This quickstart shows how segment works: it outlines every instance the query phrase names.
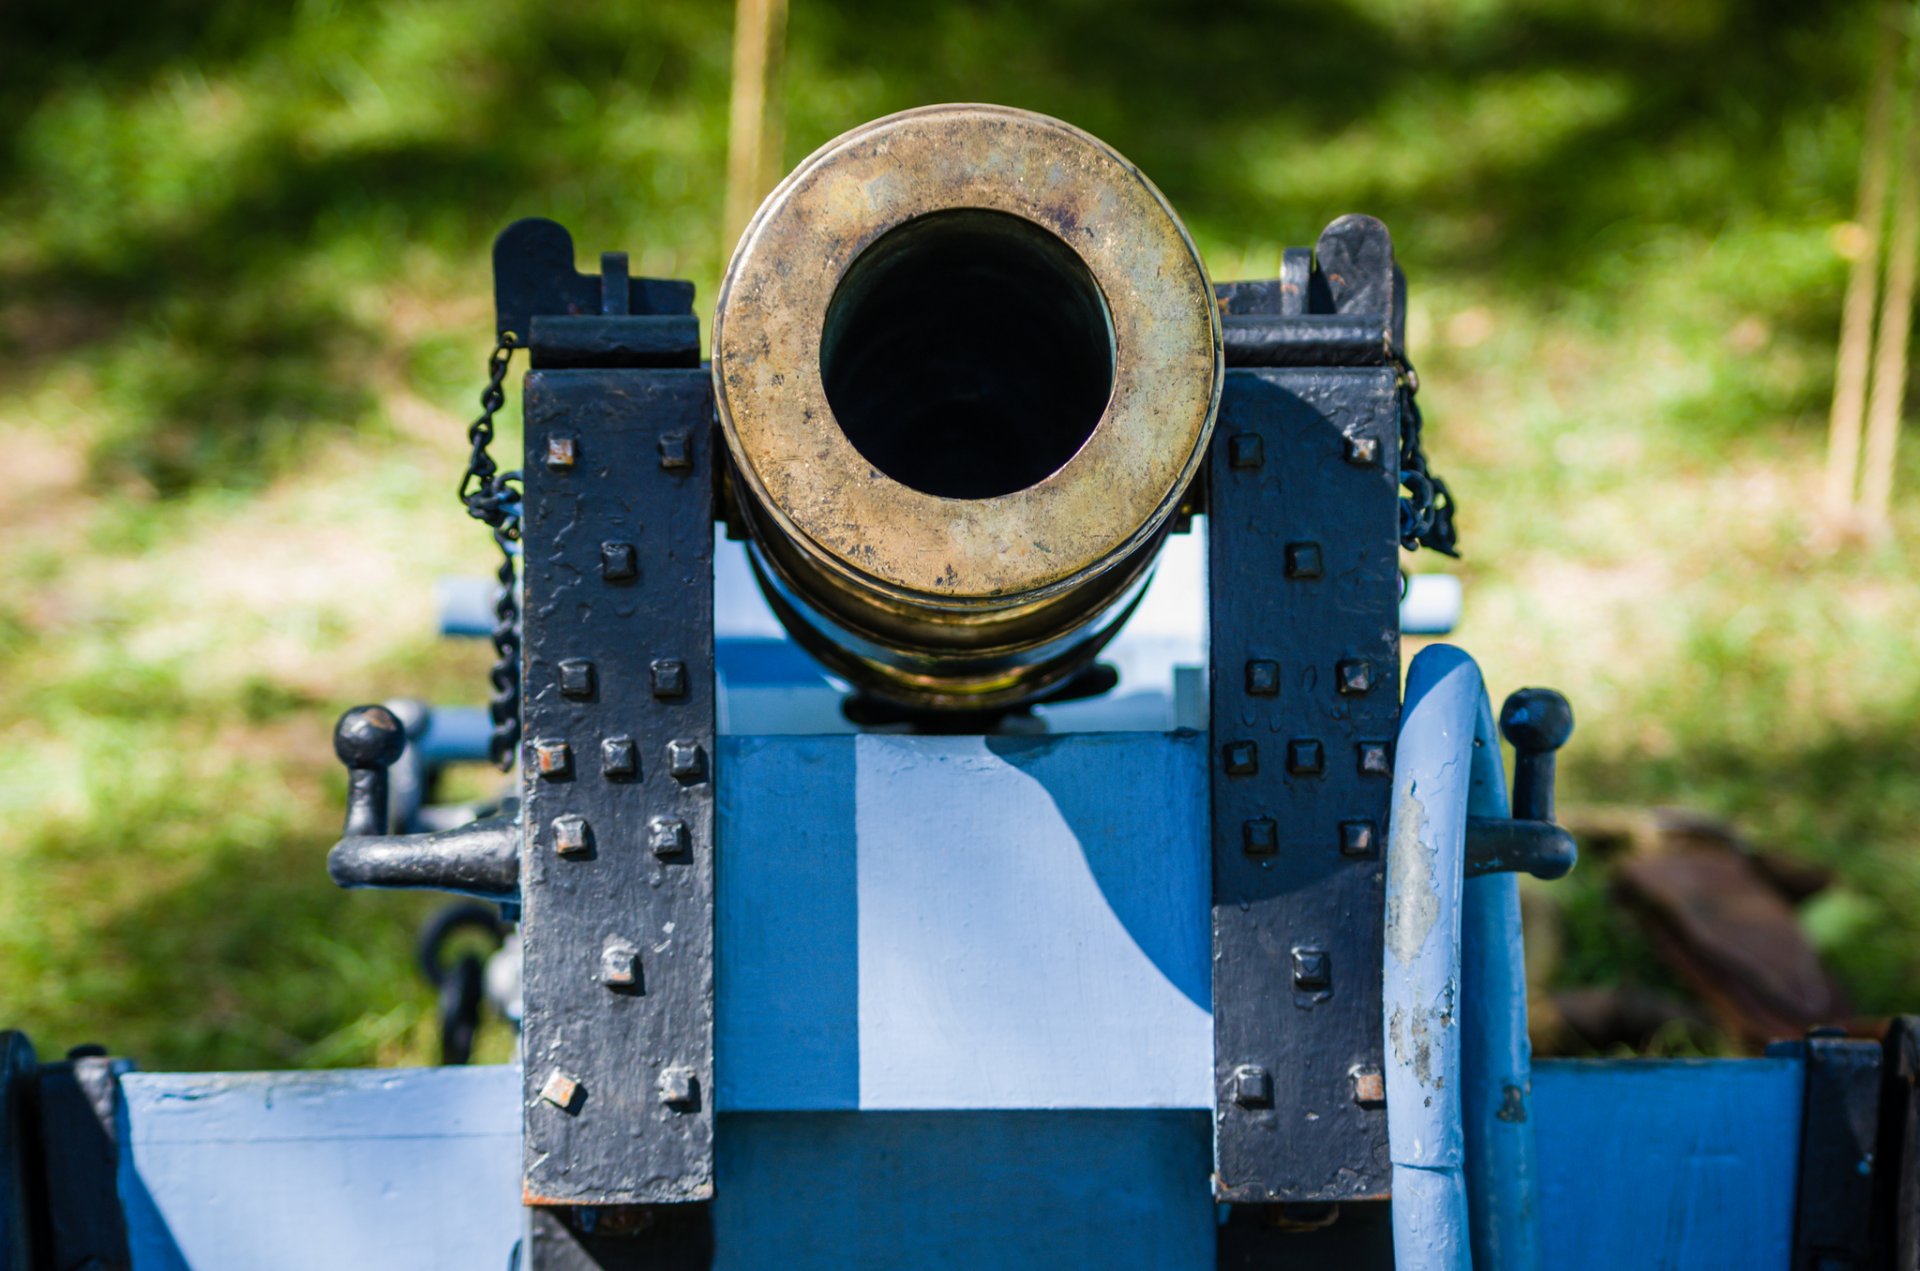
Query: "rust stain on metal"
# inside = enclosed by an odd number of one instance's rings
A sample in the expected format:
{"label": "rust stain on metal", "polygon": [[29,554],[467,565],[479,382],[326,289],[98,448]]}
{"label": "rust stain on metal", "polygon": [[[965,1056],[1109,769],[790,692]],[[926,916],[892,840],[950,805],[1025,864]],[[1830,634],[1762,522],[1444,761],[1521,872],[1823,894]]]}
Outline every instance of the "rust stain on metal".
{"label": "rust stain on metal", "polygon": [[1506,1084],[1503,1088],[1502,1104],[1495,1114],[1499,1120],[1511,1123],[1524,1123],[1528,1120],[1525,1093],[1518,1085]]}

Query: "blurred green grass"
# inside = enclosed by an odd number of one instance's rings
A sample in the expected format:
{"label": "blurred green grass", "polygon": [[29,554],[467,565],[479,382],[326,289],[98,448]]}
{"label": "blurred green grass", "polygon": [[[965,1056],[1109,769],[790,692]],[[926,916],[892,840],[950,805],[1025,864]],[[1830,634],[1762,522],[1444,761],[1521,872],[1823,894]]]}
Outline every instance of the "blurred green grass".
{"label": "blurred green grass", "polygon": [[[321,867],[343,790],[326,738],[340,706],[389,694],[478,700],[485,654],[430,639],[431,580],[488,568],[489,544],[452,503],[463,430],[489,338],[488,240],[517,215],[559,218],[585,250],[628,248],[640,272],[694,278],[706,305],[720,274],[729,8],[709,2],[533,4],[530,0],[59,5],[30,0],[0,21],[0,572],[0,1018],[55,1048],[95,1037],[160,1069],[419,1062],[433,1054],[430,996],[411,967],[412,930],[431,900],[332,890]],[[795,2],[784,93],[789,163],[854,123],[931,100],[991,100],[1042,110],[1090,128],[1142,165],[1181,211],[1217,278],[1273,275],[1282,252],[1347,210],[1385,217],[1412,282],[1411,346],[1422,368],[1432,458],[1462,497],[1469,613],[1460,634],[1499,694],[1526,682],[1565,688],[1582,716],[1565,768],[1563,803],[1677,802],[1734,818],[1754,839],[1837,868],[1844,882],[1810,913],[1810,928],[1867,1012],[1920,1005],[1920,579],[1920,441],[1906,445],[1894,538],[1873,546],[1833,536],[1814,513],[1843,262],[1833,232],[1849,216],[1871,16],[1862,5],[1681,0],[1657,6],[1421,0],[881,4]],[[1590,870],[1561,885],[1572,980],[1660,978]]]}

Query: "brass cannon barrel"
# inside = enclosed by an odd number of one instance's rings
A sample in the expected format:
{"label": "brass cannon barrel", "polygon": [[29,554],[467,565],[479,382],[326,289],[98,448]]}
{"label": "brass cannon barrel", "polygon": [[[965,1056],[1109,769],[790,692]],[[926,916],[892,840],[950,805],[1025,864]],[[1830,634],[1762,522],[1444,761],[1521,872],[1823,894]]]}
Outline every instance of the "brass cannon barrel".
{"label": "brass cannon barrel", "polygon": [[948,105],[913,110],[871,122],[821,147],[772,192],[747,229],[731,260],[714,318],[712,366],[722,427],[733,459],[734,499],[763,589],[794,636],[862,690],[914,708],[992,709],[1034,699],[1091,661],[1141,596],[1165,532],[1205,455],[1223,378],[1220,319],[1199,253],[1162,195],[1128,161],[1088,134],[1047,116],[990,105]]}

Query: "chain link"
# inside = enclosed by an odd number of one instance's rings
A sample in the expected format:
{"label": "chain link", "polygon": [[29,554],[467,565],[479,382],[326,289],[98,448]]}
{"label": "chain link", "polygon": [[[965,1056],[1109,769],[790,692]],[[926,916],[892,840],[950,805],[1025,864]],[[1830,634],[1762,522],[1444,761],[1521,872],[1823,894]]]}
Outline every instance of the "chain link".
{"label": "chain link", "polygon": [[490,636],[497,658],[488,676],[493,690],[489,705],[492,730],[488,753],[502,771],[512,768],[520,737],[520,624],[516,584],[517,548],[521,530],[521,472],[500,472],[488,449],[495,436],[494,415],[505,405],[505,381],[517,342],[512,332],[504,333],[488,360],[488,383],[480,396],[481,412],[468,429],[471,454],[459,487],[459,497],[471,516],[489,526],[502,556],[497,575],[500,586],[495,605],[495,623]]}
{"label": "chain link", "polygon": [[1449,557],[1458,557],[1455,522],[1456,501],[1444,480],[1429,471],[1422,447],[1423,420],[1417,401],[1419,377],[1411,362],[1401,355],[1396,358],[1400,373],[1401,422],[1400,431],[1399,480],[1404,492],[1400,501],[1400,543],[1409,552],[1424,546]]}

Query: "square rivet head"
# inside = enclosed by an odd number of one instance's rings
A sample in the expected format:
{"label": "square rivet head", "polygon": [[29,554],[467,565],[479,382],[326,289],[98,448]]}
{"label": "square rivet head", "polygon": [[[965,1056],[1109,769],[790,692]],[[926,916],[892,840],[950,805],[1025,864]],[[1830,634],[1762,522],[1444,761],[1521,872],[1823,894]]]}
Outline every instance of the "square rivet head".
{"label": "square rivet head", "polygon": [[1271,1107],[1273,1102],[1273,1086],[1271,1074],[1264,1067],[1250,1064],[1238,1065],[1232,1072],[1229,1081],[1229,1094],[1234,1103],[1244,1108],[1260,1108]]}
{"label": "square rivet head", "polygon": [[1258,435],[1249,433],[1239,433],[1229,439],[1229,463],[1232,468],[1246,470],[1260,468],[1263,464],[1263,441]]}
{"label": "square rivet head", "polygon": [[697,1078],[692,1067],[676,1065],[663,1069],[658,1080],[657,1090],[660,1102],[674,1108],[683,1110],[693,1107],[697,1102]]}
{"label": "square rivet head", "polygon": [[1371,663],[1363,659],[1344,659],[1336,664],[1336,681],[1339,693],[1346,695],[1361,695],[1370,691],[1373,685],[1373,673]]}
{"label": "square rivet head", "polygon": [[628,736],[615,736],[602,739],[601,754],[603,775],[610,778],[634,778],[639,776],[639,763],[637,745],[634,739]]}
{"label": "square rivet head", "polygon": [[577,441],[573,436],[561,434],[549,434],[546,440],[545,463],[550,470],[562,471],[572,469],[577,463]]}
{"label": "square rivet head", "polygon": [[1340,843],[1342,854],[1351,857],[1371,857],[1376,851],[1376,828],[1371,820],[1350,820],[1340,824]]}
{"label": "square rivet head", "polygon": [[681,430],[662,434],[658,441],[659,464],[663,470],[678,472],[689,471],[692,466],[691,447],[689,435]]}
{"label": "square rivet head", "polygon": [[676,780],[689,785],[704,780],[706,766],[704,749],[697,743],[690,740],[676,739],[668,743],[668,763],[670,775]]}
{"label": "square rivet head", "polygon": [[1362,775],[1384,777],[1391,775],[1390,745],[1383,741],[1361,741],[1357,747],[1357,762],[1358,770]]}
{"label": "square rivet head", "polygon": [[1322,577],[1324,569],[1320,545],[1313,542],[1288,543],[1284,549],[1285,573],[1289,579],[1317,579]]}
{"label": "square rivet head", "polygon": [[655,659],[650,664],[651,690],[656,698],[677,698],[685,696],[687,692],[688,677],[685,663],[679,659]]}
{"label": "square rivet head", "polygon": [[551,780],[559,780],[568,777],[572,770],[572,755],[570,745],[565,741],[554,739],[536,739],[532,744],[535,767],[541,776]]}
{"label": "square rivet head", "polygon": [[637,556],[634,544],[627,542],[610,541],[601,543],[600,550],[602,575],[605,580],[611,582],[626,582],[634,580],[638,575]]}
{"label": "square rivet head", "polygon": [[1256,743],[1249,741],[1235,741],[1224,745],[1222,755],[1225,771],[1230,775],[1252,775],[1258,772],[1258,752]]}
{"label": "square rivet head", "polygon": [[561,660],[558,664],[560,692],[567,697],[577,699],[592,698],[595,686],[595,669],[592,662],[586,659],[571,658]]}
{"label": "square rivet head", "polygon": [[636,987],[640,979],[640,952],[632,943],[618,939],[608,941],[603,948],[601,958],[601,981],[607,987],[613,989],[627,989]]}
{"label": "square rivet head", "polygon": [[650,820],[648,830],[648,846],[655,856],[663,859],[680,855],[688,850],[689,842],[688,829],[685,822],[679,818],[656,816]]}
{"label": "square rivet head", "polygon": [[1289,773],[1296,775],[1319,775],[1324,771],[1325,763],[1324,750],[1321,743],[1314,739],[1295,739],[1288,742],[1287,765]]}
{"label": "square rivet head", "polygon": [[577,814],[563,814],[552,821],[552,832],[554,848],[557,854],[564,857],[575,857],[585,855],[590,849],[590,828],[585,818]]}
{"label": "square rivet head", "polygon": [[1370,1066],[1360,1066],[1352,1069],[1353,1093],[1354,1102],[1362,1106],[1373,1107],[1384,1105],[1386,1097],[1383,1074],[1379,1068]]}
{"label": "square rivet head", "polygon": [[540,1097],[543,1101],[564,1111],[571,1111],[580,1096],[581,1088],[575,1079],[557,1069],[552,1071],[541,1088]]}
{"label": "square rivet head", "polygon": [[1368,436],[1348,436],[1345,441],[1344,453],[1347,462],[1356,466],[1367,467],[1374,466],[1379,461],[1380,445],[1376,438]]}
{"label": "square rivet head", "polygon": [[1325,990],[1330,987],[1330,956],[1325,950],[1311,947],[1295,947],[1291,952],[1293,982],[1296,989],[1315,991]]}
{"label": "square rivet head", "polygon": [[1243,849],[1249,856],[1271,856],[1277,851],[1277,823],[1273,818],[1264,817],[1246,820],[1243,825]]}
{"label": "square rivet head", "polygon": [[1247,662],[1245,668],[1245,690],[1249,695],[1264,696],[1274,696],[1278,694],[1280,673],[1278,663],[1267,659],[1252,659]]}

